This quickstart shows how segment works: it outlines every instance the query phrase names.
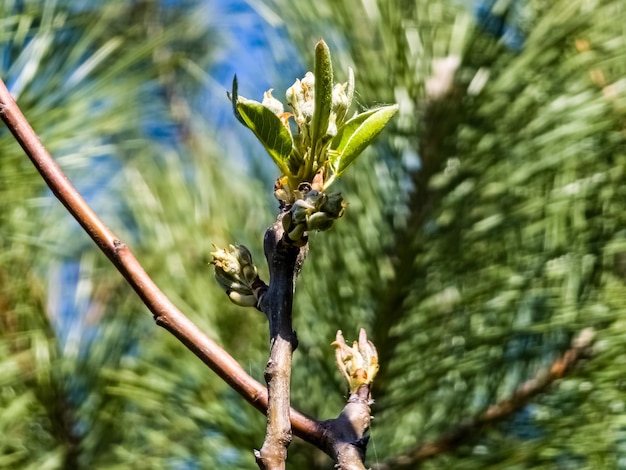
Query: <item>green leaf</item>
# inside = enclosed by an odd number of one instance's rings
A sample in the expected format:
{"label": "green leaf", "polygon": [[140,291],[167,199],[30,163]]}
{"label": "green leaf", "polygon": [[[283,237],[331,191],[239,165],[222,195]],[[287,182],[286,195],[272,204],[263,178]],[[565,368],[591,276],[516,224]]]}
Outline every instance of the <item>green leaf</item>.
{"label": "green leaf", "polygon": [[237,108],[238,96],[238,82],[236,73],[233,78],[232,87],[232,93],[227,92],[227,95],[232,104],[233,108],[233,112],[238,121],[240,121],[243,125],[247,125],[240,114]]}
{"label": "green leaf", "polygon": [[338,133],[331,143],[330,162],[336,177],[340,176],[356,159],[383,129],[388,122],[398,109],[398,105],[391,105],[370,110],[355,116],[339,129]]}
{"label": "green leaf", "polygon": [[312,123],[312,143],[314,148],[319,140],[326,134],[328,127],[332,103],[333,73],[330,52],[328,47],[324,41],[320,40],[316,45],[315,54],[315,105]]}
{"label": "green leaf", "polygon": [[244,121],[246,126],[251,130],[263,145],[272,158],[275,163],[284,175],[290,175],[291,173],[288,168],[286,162],[293,150],[293,142],[291,134],[278,117],[272,111],[256,101],[247,99],[239,96],[236,103],[236,110]]}

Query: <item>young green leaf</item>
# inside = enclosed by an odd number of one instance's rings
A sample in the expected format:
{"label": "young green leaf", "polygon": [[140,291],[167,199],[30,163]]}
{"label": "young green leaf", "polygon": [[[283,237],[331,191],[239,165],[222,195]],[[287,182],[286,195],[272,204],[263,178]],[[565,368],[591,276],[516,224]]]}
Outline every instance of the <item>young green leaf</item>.
{"label": "young green leaf", "polygon": [[332,102],[333,73],[330,52],[328,47],[324,41],[320,40],[316,45],[315,54],[315,98],[314,113],[312,123],[312,143],[314,147],[326,133],[328,128]]}
{"label": "young green leaf", "polygon": [[247,126],[247,125],[239,113],[237,109],[238,95],[238,81],[235,73],[232,84],[232,93],[227,91],[227,95],[232,104],[233,108],[233,112],[238,121]]}
{"label": "young green leaf", "polygon": [[263,145],[274,161],[280,170],[284,175],[290,175],[286,162],[293,149],[293,142],[292,137],[289,131],[272,111],[257,101],[247,99],[239,96],[236,103],[236,110],[243,120],[245,124],[255,135]]}
{"label": "young green leaf", "polygon": [[338,133],[332,141],[329,154],[331,166],[335,172],[335,176],[339,177],[356,159],[381,131],[398,109],[398,105],[391,105],[370,110],[360,114],[348,121],[339,129]]}

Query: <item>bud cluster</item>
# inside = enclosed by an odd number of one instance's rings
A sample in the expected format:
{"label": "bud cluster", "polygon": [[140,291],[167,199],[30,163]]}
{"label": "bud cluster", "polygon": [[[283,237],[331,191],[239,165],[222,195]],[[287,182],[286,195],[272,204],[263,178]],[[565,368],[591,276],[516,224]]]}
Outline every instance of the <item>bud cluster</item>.
{"label": "bud cluster", "polygon": [[213,257],[211,263],[215,265],[215,277],[220,286],[225,290],[230,300],[234,303],[241,306],[256,306],[257,302],[257,297],[255,293],[255,285],[260,281],[258,277],[257,270],[253,263],[250,251],[244,245],[229,245],[229,249],[219,249],[214,245],[217,251],[210,253]]}
{"label": "bud cluster", "polygon": [[[338,129],[345,123],[352,100],[354,85],[353,69],[349,69],[349,78],[347,82],[333,84],[330,106],[318,140],[314,141],[313,123],[315,115],[316,78],[312,72],[307,72],[302,79],[296,79],[294,83],[286,92],[286,102],[291,111],[286,112],[282,102],[272,96],[272,89],[265,92],[262,105],[274,113],[280,120],[291,136],[293,145],[292,154],[287,162],[291,175],[282,182],[283,191],[274,193],[279,200],[287,204],[291,204],[295,201],[293,194],[296,190],[296,186],[303,182],[311,182],[313,177],[321,178],[321,186],[331,175],[327,164],[329,156],[329,142],[337,135]],[[296,125],[297,132],[293,133],[290,124],[291,117]]]}
{"label": "bud cluster", "polygon": [[[238,85],[236,77],[233,81],[232,93],[228,93],[236,118],[255,134],[279,169],[281,175],[275,193],[282,207],[294,206],[296,202],[307,211],[307,216],[311,216],[311,206],[314,202],[298,196],[301,184],[309,184],[313,190],[324,191],[352,165],[358,157],[373,141],[398,109],[397,105],[384,106],[349,115],[349,109],[353,100],[355,78],[352,70],[348,68],[348,80],[343,83],[334,83],[333,70],[329,48],[321,39],[315,46],[315,69],[293,83],[285,92],[286,106],[272,95],[272,88],[265,93],[262,102],[251,100],[238,95]],[[327,226],[325,217],[318,216],[322,227]],[[307,231],[306,227],[300,227],[296,230]]]}
{"label": "bud cluster", "polygon": [[332,344],[336,347],[336,360],[339,369],[348,382],[351,394],[356,393],[360,386],[372,383],[379,369],[378,357],[376,349],[373,343],[367,339],[366,331],[362,328],[359,334],[359,340],[353,342],[353,347],[348,347],[340,330],[337,332],[336,339]]}
{"label": "bud cluster", "polygon": [[343,215],[346,206],[340,193],[327,194],[319,190],[311,189],[309,184],[301,184],[299,190],[291,192],[295,200],[282,219],[283,228],[288,237],[293,241],[299,241],[307,232],[316,230],[323,231],[330,229],[334,221]]}
{"label": "bud cluster", "polygon": [[[303,155],[310,151],[316,142],[312,142],[313,135],[311,126],[315,110],[315,75],[311,72],[307,72],[302,80],[298,79],[293,84],[286,92],[286,100],[292,111],[289,117],[293,116],[298,129],[298,135],[294,136],[296,150]],[[327,127],[321,131],[322,142],[327,143],[331,137],[337,136],[337,129],[345,122],[348,110],[351,104],[354,84],[353,70],[349,68],[349,80],[344,83],[335,83],[332,89],[332,97]],[[318,168],[313,168],[314,174],[326,158],[324,154],[328,148],[324,145],[316,150],[320,153],[312,157],[318,161]]]}

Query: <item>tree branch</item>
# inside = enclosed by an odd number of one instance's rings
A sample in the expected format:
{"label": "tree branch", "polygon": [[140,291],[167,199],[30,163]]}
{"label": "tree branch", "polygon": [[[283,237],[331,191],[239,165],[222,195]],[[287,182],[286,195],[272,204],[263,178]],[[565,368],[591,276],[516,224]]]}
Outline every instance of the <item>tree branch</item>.
{"label": "tree branch", "polygon": [[366,470],[364,463],[367,444],[369,439],[368,434],[371,417],[371,411],[370,406],[372,402],[370,394],[370,384],[363,384],[354,394],[350,395],[348,402],[338,417],[322,423],[326,430],[328,446],[327,452],[337,463],[336,468],[340,470]]}
{"label": "tree branch", "polygon": [[[247,401],[262,412],[266,412],[268,404],[268,395],[265,387],[248,375],[232,356],[204,334],[167,298],[146,273],[132,253],[98,217],[72,185],[47,151],[11,96],[3,81],[0,78],[0,116],[52,191],[124,277],[153,315],[156,323],[174,335],[191,351]],[[318,447],[323,447],[323,432],[319,423],[294,410],[290,410],[290,417],[294,432],[300,438]]]}
{"label": "tree branch", "polygon": [[297,345],[297,337],[292,328],[292,309],[295,280],[307,251],[307,245],[300,247],[286,241],[281,219],[286,212],[282,211],[273,226],[268,229],[265,235],[264,248],[270,274],[270,283],[266,291],[260,294],[259,308],[266,314],[269,323],[270,337],[270,357],[265,370],[265,377],[268,387],[269,401],[267,413],[267,427],[265,441],[260,451],[254,451],[260,469],[284,469],[287,453],[292,437],[290,421],[290,386],[292,355]]}
{"label": "tree branch", "polygon": [[587,356],[588,349],[592,342],[595,334],[592,328],[586,328],[573,340],[571,348],[566,351],[561,358],[557,359],[548,370],[540,373],[534,378],[524,382],[511,397],[491,406],[481,414],[462,423],[434,442],[423,444],[415,447],[404,454],[388,461],[374,466],[373,470],[385,470],[403,468],[415,468],[416,464],[456,448],[467,439],[477,435],[478,431],[485,426],[504,420],[527,405],[535,396],[546,391],[555,381],[565,376],[577,363],[581,359]]}

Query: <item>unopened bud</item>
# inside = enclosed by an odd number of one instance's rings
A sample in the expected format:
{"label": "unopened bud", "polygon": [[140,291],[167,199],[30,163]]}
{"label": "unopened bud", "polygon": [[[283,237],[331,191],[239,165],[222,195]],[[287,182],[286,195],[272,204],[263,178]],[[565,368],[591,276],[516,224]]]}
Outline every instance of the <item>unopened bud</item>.
{"label": "unopened bud", "polygon": [[329,216],[323,212],[316,212],[308,217],[307,224],[307,231],[314,231],[312,230],[324,231],[330,229],[335,219]]}
{"label": "unopened bud", "polygon": [[378,358],[377,351],[372,342],[368,340],[364,329],[362,328],[359,335],[359,340],[354,342],[352,348],[346,344],[341,331],[337,331],[336,340],[332,343],[336,348],[336,359],[339,370],[344,376],[348,382],[351,394],[356,392],[361,385],[370,384],[372,383],[379,369]]}
{"label": "unopened bud", "polygon": [[252,306],[256,305],[256,298],[252,286],[258,277],[256,268],[253,263],[250,251],[244,245],[230,245],[228,249],[219,249],[212,253],[213,259],[211,263],[215,265],[215,277],[217,282],[227,293],[231,301],[239,305],[246,306]]}
{"label": "unopened bud", "polygon": [[342,216],[344,212],[346,205],[343,201],[342,193],[332,193],[334,194],[327,195],[327,197],[323,204],[321,205],[320,210],[326,213],[333,218],[338,218]]}
{"label": "unopened bud", "polygon": [[287,232],[288,237],[293,241],[297,241],[301,239],[302,239],[303,236],[306,228],[305,223],[301,223],[292,227],[291,231]]}
{"label": "unopened bud", "polygon": [[227,294],[230,300],[237,305],[245,307],[252,307],[256,306],[257,302],[256,297],[252,294],[241,294],[235,291],[232,291]]}

